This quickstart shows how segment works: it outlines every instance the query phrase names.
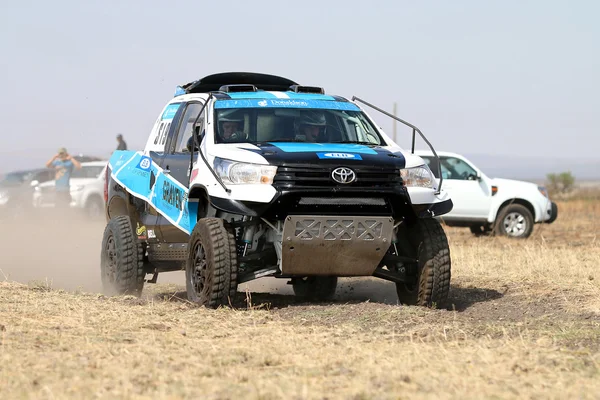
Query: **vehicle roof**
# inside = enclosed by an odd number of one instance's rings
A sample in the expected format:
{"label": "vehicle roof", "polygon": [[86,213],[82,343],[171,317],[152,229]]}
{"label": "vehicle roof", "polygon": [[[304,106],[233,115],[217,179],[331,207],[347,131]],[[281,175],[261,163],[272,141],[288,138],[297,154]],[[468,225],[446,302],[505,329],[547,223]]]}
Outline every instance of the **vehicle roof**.
{"label": "vehicle roof", "polygon": [[223,72],[206,76],[200,79],[177,87],[183,92],[179,94],[190,93],[205,93],[219,90],[223,85],[229,85],[250,84],[255,86],[259,89],[265,90],[284,91],[293,85],[297,85],[297,83],[287,78],[269,74],[248,72]]}
{"label": "vehicle roof", "polygon": [[[268,74],[245,72],[227,72],[207,76],[196,81],[185,84],[177,87],[175,98],[170,102],[185,101],[196,99],[206,99],[209,92],[216,96],[218,100],[257,99],[280,99],[307,100],[342,101],[347,102],[348,100],[340,96],[318,93],[302,91],[308,89],[287,78]],[[221,88],[228,85],[253,85],[258,91],[237,91],[229,92],[221,91]],[[319,87],[311,86],[311,89],[322,89]],[[295,87],[303,88],[296,91]]]}

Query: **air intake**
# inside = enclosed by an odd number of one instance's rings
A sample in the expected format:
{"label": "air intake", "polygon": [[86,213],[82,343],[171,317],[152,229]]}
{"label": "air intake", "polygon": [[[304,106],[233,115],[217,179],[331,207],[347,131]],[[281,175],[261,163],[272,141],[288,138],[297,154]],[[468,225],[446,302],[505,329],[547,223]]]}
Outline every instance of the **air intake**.
{"label": "air intake", "polygon": [[325,93],[323,88],[321,87],[306,86],[296,85],[292,85],[289,89],[294,92],[299,93],[308,93],[323,94]]}
{"label": "air intake", "polygon": [[230,93],[239,92],[256,92],[257,90],[256,86],[249,84],[232,84],[230,85],[224,85],[219,88],[219,91],[224,92]]}

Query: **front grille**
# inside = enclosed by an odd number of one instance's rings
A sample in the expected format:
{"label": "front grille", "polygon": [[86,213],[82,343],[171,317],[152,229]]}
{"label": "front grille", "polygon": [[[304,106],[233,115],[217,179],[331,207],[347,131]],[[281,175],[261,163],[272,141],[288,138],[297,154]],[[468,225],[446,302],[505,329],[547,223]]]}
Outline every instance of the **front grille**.
{"label": "front grille", "polygon": [[284,188],[304,187],[307,188],[331,188],[335,187],[356,188],[388,188],[397,186],[402,184],[402,180],[398,169],[394,168],[383,168],[354,166],[350,167],[356,175],[356,180],[348,184],[341,184],[334,181],[332,177],[332,171],[339,166],[324,167],[321,165],[289,165],[279,167],[274,178],[274,186]]}

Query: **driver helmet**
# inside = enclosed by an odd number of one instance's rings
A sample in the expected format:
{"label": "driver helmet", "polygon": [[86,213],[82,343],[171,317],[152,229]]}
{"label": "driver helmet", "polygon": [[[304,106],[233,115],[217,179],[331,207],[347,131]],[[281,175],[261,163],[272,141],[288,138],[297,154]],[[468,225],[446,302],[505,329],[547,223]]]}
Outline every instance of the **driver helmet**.
{"label": "driver helmet", "polygon": [[313,127],[318,127],[318,139],[323,138],[326,132],[326,126],[327,124],[325,115],[322,111],[314,110],[310,110],[308,111],[303,111],[301,115],[294,120],[294,128],[297,135],[305,135],[304,128],[308,126]]}
{"label": "driver helmet", "polygon": [[218,132],[221,139],[226,142],[231,141],[233,142],[238,141],[241,139],[245,139],[245,135],[242,129],[243,128],[244,120],[243,116],[238,112],[240,111],[233,109],[235,110],[225,110],[219,113],[218,120],[219,125],[218,128]]}

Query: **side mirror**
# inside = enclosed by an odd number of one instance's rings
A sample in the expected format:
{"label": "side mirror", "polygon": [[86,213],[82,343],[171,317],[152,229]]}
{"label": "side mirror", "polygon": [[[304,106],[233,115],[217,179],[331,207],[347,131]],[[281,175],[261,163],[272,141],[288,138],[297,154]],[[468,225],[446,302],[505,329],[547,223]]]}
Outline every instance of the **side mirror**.
{"label": "side mirror", "polygon": [[[187,151],[191,153],[193,151],[191,150],[196,151],[198,150],[197,146],[194,146],[194,137],[192,136],[191,135],[187,142],[186,147]],[[193,149],[191,148],[194,147]]]}
{"label": "side mirror", "polygon": [[481,172],[477,171],[476,178],[479,182],[480,180],[481,182],[482,178]]}
{"label": "side mirror", "polygon": [[39,185],[40,182],[37,180],[33,180],[30,182],[30,186],[33,187],[35,187]]}
{"label": "side mirror", "polygon": [[198,146],[194,146],[194,136],[195,135],[198,139],[198,143],[201,143],[204,135],[204,130],[201,135],[200,133],[199,135],[200,126],[198,126],[194,128],[194,132],[193,133],[188,140],[186,144],[186,148],[188,152],[192,153],[192,147],[193,145],[194,147],[193,150],[194,152],[199,150]]}

